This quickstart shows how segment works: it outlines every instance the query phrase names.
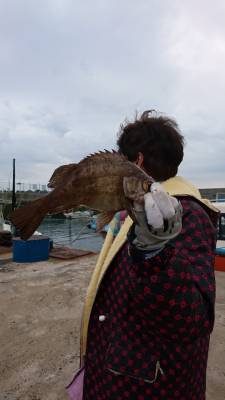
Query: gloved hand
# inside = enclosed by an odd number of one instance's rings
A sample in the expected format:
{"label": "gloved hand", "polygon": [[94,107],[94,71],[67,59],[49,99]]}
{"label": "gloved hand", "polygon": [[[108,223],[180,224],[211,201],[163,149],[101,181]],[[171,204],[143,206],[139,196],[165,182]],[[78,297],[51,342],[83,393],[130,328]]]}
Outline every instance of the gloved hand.
{"label": "gloved hand", "polygon": [[160,183],[155,182],[151,186],[151,192],[146,193],[144,196],[144,205],[147,219],[148,223],[152,228],[159,229],[164,226],[164,220],[169,220],[174,217],[179,207],[179,203],[177,199],[171,196],[167,193],[165,191]]}
{"label": "gloved hand", "polygon": [[134,244],[139,248],[151,250],[155,250],[164,247],[165,243],[179,234],[182,228],[182,207],[178,200],[174,197],[165,192],[165,191],[160,183],[155,182],[151,186],[151,191],[145,194],[133,202],[133,209],[137,222],[135,229],[136,238]]}

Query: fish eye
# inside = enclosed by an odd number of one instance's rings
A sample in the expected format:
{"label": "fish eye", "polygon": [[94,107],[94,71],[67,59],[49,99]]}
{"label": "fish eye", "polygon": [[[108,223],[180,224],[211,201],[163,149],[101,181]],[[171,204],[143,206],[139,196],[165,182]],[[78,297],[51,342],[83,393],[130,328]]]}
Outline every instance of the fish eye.
{"label": "fish eye", "polygon": [[149,192],[150,188],[150,182],[146,181],[143,181],[143,189],[146,193]]}

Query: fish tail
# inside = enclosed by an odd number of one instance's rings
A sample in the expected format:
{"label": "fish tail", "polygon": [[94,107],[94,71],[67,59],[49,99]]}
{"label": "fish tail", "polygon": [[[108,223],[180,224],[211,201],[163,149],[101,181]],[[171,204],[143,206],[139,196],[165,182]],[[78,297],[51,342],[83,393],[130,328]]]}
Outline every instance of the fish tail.
{"label": "fish tail", "polygon": [[13,224],[19,231],[19,235],[23,240],[27,240],[35,231],[38,227],[46,214],[46,198],[41,198],[21,208],[16,209],[10,216],[10,220]]}

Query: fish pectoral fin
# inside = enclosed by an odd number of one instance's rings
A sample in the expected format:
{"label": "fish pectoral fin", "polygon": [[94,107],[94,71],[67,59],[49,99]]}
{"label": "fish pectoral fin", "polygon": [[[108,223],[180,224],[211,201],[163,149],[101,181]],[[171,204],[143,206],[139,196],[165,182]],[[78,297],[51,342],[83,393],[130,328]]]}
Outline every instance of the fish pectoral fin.
{"label": "fish pectoral fin", "polygon": [[115,211],[110,211],[106,212],[103,212],[98,215],[96,221],[97,227],[97,231],[101,231],[105,225],[109,224],[113,218],[115,214]]}

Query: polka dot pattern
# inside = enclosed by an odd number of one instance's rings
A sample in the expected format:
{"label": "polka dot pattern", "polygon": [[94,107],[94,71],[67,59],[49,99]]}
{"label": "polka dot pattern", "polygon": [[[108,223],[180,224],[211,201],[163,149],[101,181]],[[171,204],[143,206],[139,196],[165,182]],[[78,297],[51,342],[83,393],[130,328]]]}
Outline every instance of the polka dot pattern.
{"label": "polka dot pattern", "polygon": [[[89,324],[84,387],[84,400],[122,400],[126,399],[139,400],[205,400],[206,372],[210,334],[213,328],[214,318],[215,285],[213,264],[216,232],[207,214],[199,204],[189,198],[181,199],[184,212],[182,232],[157,255],[147,260],[140,254],[128,251],[129,243],[125,244],[113,260],[102,281],[93,307]],[[99,320],[100,315],[105,315],[105,320]]]}

